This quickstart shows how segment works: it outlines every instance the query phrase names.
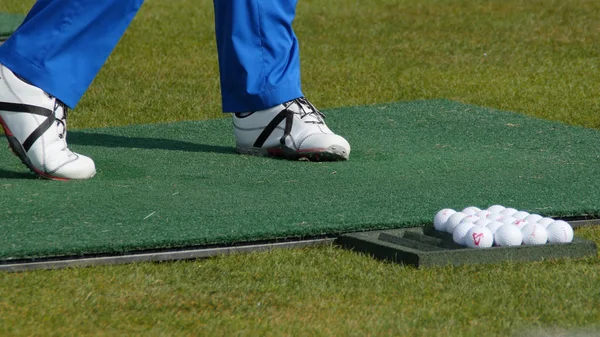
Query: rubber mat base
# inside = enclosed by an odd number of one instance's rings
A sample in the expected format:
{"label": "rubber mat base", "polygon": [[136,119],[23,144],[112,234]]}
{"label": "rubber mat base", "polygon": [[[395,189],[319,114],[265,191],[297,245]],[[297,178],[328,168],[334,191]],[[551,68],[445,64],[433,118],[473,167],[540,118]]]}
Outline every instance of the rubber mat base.
{"label": "rubber mat base", "polygon": [[540,261],[548,259],[571,258],[579,258],[597,255],[597,247],[594,242],[577,237],[570,243],[566,244],[525,245],[514,247],[468,248],[454,243],[451,234],[438,231],[431,227],[419,227],[390,230],[385,230],[351,233],[340,236],[337,241],[340,246],[359,252],[364,252],[376,258],[419,267],[474,264],[500,263],[508,261]]}

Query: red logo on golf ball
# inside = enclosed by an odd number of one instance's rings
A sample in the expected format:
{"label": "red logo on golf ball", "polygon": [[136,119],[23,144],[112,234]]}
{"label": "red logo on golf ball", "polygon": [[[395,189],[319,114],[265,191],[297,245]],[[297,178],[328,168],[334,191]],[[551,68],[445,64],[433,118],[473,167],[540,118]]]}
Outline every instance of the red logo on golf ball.
{"label": "red logo on golf ball", "polygon": [[472,235],[474,243],[477,246],[479,246],[481,239],[482,237],[483,239],[484,235],[483,233],[473,233]]}

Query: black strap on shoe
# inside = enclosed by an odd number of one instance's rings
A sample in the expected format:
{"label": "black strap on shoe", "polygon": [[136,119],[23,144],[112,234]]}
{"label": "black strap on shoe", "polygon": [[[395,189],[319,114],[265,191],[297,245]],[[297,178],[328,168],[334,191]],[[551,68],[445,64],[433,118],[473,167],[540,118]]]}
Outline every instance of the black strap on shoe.
{"label": "black strap on shoe", "polygon": [[[278,113],[264,129],[255,142],[253,146],[260,148],[280,123],[285,119],[286,121],[283,135],[280,140],[281,145],[285,148],[285,140],[291,133],[292,129],[293,119],[295,112],[288,108],[293,104],[297,104],[299,107],[301,118],[310,115],[316,115],[317,122],[313,123],[323,123],[324,115],[318,110],[304,97],[301,97],[284,103],[284,109]],[[304,110],[304,106],[309,107],[309,111]]]}
{"label": "black strap on shoe", "polygon": [[286,124],[284,134],[282,141],[286,136],[290,134],[292,125],[294,112],[287,108],[294,102],[292,101],[284,104],[284,109],[279,112],[270,122],[264,129],[258,137],[255,142],[253,146],[260,148],[268,138],[271,134],[284,119],[286,119]]}
{"label": "black strap on shoe", "polygon": [[45,121],[38,126],[27,138],[22,145],[24,150],[27,152],[39,137],[40,137],[53,125],[55,118],[54,111],[37,106],[22,104],[14,103],[0,102],[0,110],[21,113],[29,113],[47,117]]}
{"label": "black strap on shoe", "polygon": [[294,112],[287,109],[285,111],[289,112],[288,113],[286,117],[286,122],[283,135],[280,139],[280,142],[283,147],[285,147],[285,140],[290,134],[292,130]]}

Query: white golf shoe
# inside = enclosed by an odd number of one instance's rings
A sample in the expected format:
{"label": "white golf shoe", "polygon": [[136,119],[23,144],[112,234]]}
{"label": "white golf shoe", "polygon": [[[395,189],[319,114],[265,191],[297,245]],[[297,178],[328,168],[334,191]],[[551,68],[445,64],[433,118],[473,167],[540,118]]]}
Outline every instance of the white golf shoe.
{"label": "white golf shoe", "polygon": [[350,152],[350,145],[344,138],[332,132],[324,122],[324,115],[319,111],[305,98],[301,97],[287,102],[266,110],[257,111],[247,114],[234,114],[233,123],[237,149],[239,153],[261,156],[268,156],[283,157],[287,159],[306,159],[316,161],[331,161],[348,159]]}
{"label": "white golf shoe", "polygon": [[90,178],[96,174],[94,162],[90,158],[73,152],[68,149],[66,141],[67,129],[66,131],[67,107],[57,99],[47,94],[42,90],[22,80],[6,67],[0,64],[0,121],[10,146],[15,153],[27,167],[42,177],[55,180],[84,179]]}

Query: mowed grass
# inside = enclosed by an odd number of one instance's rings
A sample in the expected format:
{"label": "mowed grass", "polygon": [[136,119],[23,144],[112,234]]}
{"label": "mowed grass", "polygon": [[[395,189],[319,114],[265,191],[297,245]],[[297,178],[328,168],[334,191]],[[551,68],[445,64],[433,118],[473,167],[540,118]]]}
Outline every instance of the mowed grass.
{"label": "mowed grass", "polygon": [[[217,257],[201,261],[129,265],[0,275],[2,294],[0,301],[0,329],[4,334],[35,335],[168,335],[247,336],[316,335],[395,336],[412,335],[447,336],[466,335],[479,336],[592,330],[600,317],[598,278],[600,271],[597,258],[529,263],[417,269],[373,260],[369,257],[332,247],[315,249],[295,249]],[[584,232],[597,238],[600,234],[598,229],[589,229]]]}
{"label": "mowed grass", "polygon": [[[419,269],[375,261],[367,256],[330,247],[225,256],[198,261],[85,268],[0,275],[0,335],[472,335],[531,335],[592,333],[600,327],[600,264],[598,258],[530,263]],[[321,108],[434,98],[449,98],[463,102],[508,110],[600,129],[599,61],[600,1],[452,1],[384,0],[364,1],[300,0],[295,27],[301,43],[303,84],[306,95]],[[211,2],[202,0],[148,0],[83,100],[70,117],[71,127],[80,128],[221,117],[218,72]],[[34,1],[2,0],[0,10],[25,13]],[[600,228],[584,228],[575,232],[600,244]]]}

